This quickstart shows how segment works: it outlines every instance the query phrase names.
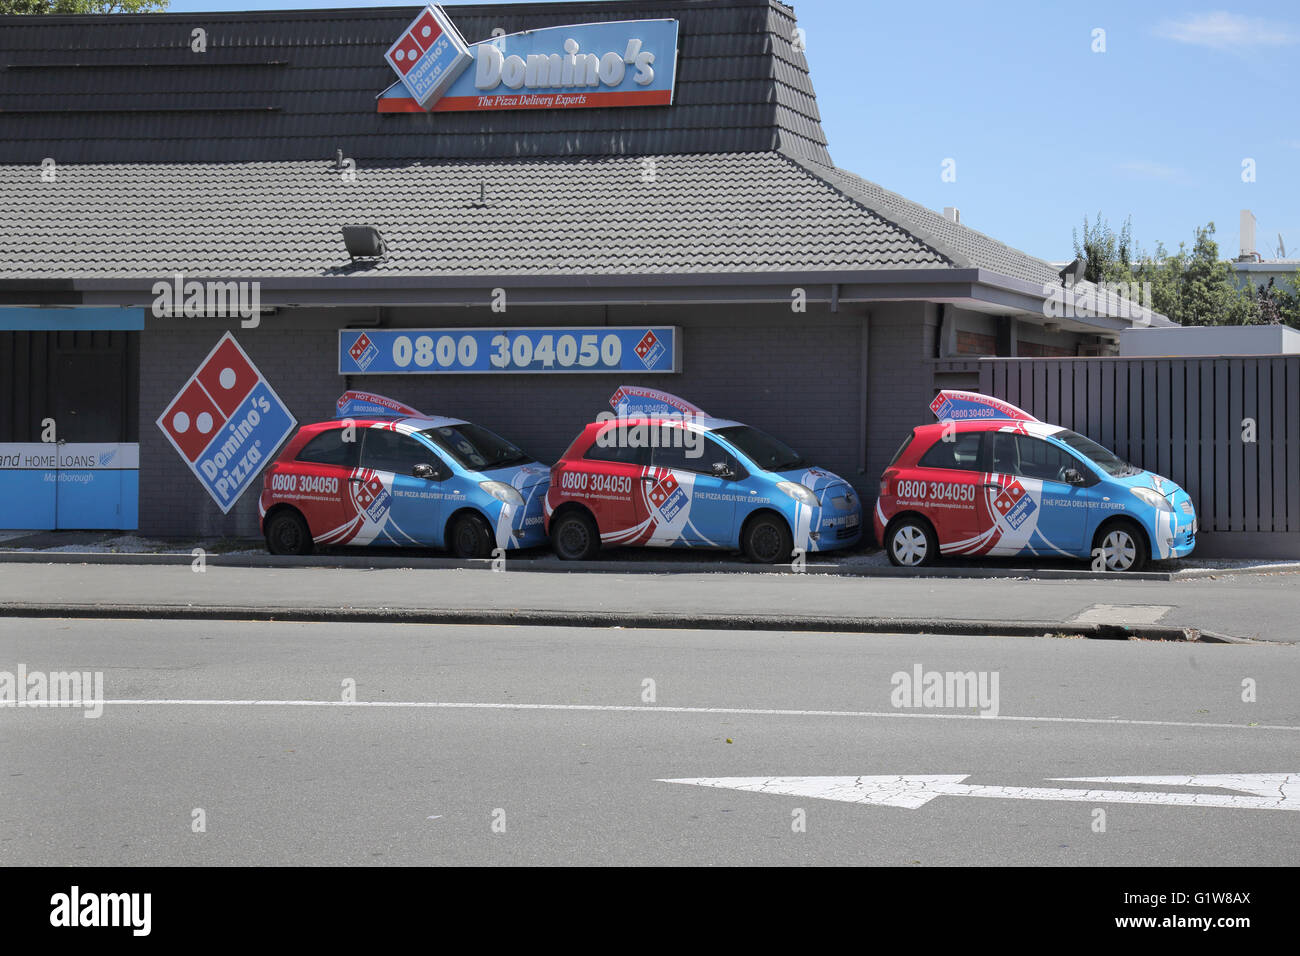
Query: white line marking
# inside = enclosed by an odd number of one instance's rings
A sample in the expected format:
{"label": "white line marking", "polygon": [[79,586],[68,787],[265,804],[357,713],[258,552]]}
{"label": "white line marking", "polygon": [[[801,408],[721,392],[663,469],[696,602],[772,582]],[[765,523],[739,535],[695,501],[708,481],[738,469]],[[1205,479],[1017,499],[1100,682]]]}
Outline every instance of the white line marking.
{"label": "white line marking", "polygon": [[1247,790],[1251,796],[1172,792],[1064,789],[1029,787],[970,785],[962,783],[968,774],[840,777],[754,777],[665,779],[657,781],[706,787],[916,809],[943,795],[1004,799],[1259,809],[1300,811],[1300,774],[1249,774],[1151,778],[1080,778],[1134,782],[1166,780],[1175,785]]}
{"label": "white line marking", "polygon": [[982,715],[978,713],[920,713],[912,711],[896,711],[884,712],[755,708],[659,706],[581,704],[472,702],[289,700],[146,699],[121,699],[123,700],[47,702],[43,701],[0,701],[0,707],[53,708],[76,708],[101,703],[105,706],[143,706],[312,707],[497,710],[702,714],[755,716],[828,717],[865,719],[888,718],[1091,724],[1227,729],[1300,731],[1297,725],[1240,724],[1205,722],[1186,722],[1139,719],[1048,716]]}

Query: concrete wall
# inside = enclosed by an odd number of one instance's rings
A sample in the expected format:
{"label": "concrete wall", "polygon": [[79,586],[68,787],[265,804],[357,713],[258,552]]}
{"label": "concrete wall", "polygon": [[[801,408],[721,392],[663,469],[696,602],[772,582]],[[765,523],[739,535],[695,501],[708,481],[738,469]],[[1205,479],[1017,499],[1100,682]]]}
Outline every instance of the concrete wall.
{"label": "concrete wall", "polygon": [[[823,305],[795,315],[786,307],[611,308],[513,309],[505,316],[470,309],[286,310],[263,319],[260,328],[244,330],[235,323],[193,319],[149,320],[141,337],[140,442],[141,466],[140,529],[143,534],[174,537],[202,535],[258,536],[257,485],[248,490],[227,516],[223,516],[154,423],[222,333],[229,328],[301,424],[332,418],[335,398],[348,387],[368,389],[400,399],[426,412],[466,418],[503,433],[546,464],[554,461],[586,422],[608,407],[607,399],[619,384],[644,384],[682,395],[715,415],[744,421],[784,439],[810,459],[848,478],[873,503],[879,474],[911,427],[930,420],[936,308],[927,304],[901,303],[871,309],[866,469],[862,471],[862,355],[865,309],[829,313]],[[651,376],[588,374],[362,376],[347,381],[336,372],[337,329],[379,315],[386,326],[431,327],[676,324],[684,329],[683,374]]]}

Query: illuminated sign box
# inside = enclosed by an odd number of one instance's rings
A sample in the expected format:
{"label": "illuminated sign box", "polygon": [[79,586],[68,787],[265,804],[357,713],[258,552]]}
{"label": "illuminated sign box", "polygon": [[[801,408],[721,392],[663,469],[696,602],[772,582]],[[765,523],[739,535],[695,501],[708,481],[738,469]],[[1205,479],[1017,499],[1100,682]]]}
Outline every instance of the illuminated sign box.
{"label": "illuminated sign box", "polygon": [[548,328],[342,329],[338,337],[338,372],[343,375],[520,373],[680,373],[682,335],[679,327],[598,327]]}
{"label": "illuminated sign box", "polygon": [[434,112],[653,106],[670,106],[673,100],[678,34],[676,19],[623,21],[551,27],[491,38],[468,46],[466,63],[457,65],[458,73],[437,95],[427,94],[416,75],[420,67],[405,73],[392,56],[417,45],[412,41],[399,41],[390,52],[389,61],[402,79],[379,96],[378,112]]}

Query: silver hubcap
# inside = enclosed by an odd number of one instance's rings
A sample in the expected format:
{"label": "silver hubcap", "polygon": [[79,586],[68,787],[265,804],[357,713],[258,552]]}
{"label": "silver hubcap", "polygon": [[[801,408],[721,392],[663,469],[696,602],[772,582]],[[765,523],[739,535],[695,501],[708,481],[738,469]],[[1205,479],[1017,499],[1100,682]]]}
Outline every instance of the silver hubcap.
{"label": "silver hubcap", "polygon": [[1120,571],[1129,569],[1133,564],[1136,558],[1136,547],[1132,538],[1127,532],[1116,530],[1109,533],[1104,540],[1103,549],[1103,554],[1105,565],[1108,569]]}
{"label": "silver hubcap", "polygon": [[900,564],[907,566],[915,566],[924,561],[928,550],[928,544],[924,533],[916,526],[904,525],[895,532],[892,543],[893,553]]}

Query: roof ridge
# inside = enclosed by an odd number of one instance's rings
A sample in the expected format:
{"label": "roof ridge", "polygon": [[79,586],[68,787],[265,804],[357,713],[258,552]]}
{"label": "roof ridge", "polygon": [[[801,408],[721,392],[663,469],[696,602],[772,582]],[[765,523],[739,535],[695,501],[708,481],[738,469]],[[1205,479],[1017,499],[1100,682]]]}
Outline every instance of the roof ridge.
{"label": "roof ridge", "polygon": [[854,195],[820,174],[819,168],[831,168],[841,172],[848,172],[834,166],[828,167],[781,147],[777,151],[783,158],[804,170],[811,177],[877,217],[895,226],[919,240],[933,251],[947,259],[957,268],[976,268],[976,264],[959,251],[950,247],[921,224],[897,215],[891,210],[882,210],[867,202],[863,197]]}

